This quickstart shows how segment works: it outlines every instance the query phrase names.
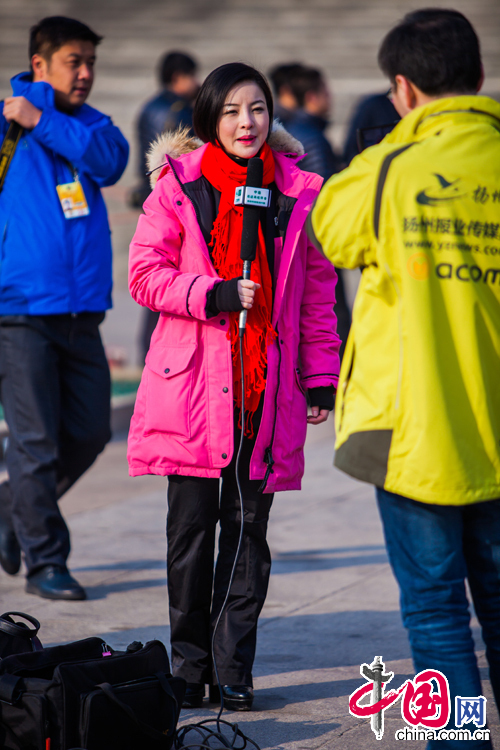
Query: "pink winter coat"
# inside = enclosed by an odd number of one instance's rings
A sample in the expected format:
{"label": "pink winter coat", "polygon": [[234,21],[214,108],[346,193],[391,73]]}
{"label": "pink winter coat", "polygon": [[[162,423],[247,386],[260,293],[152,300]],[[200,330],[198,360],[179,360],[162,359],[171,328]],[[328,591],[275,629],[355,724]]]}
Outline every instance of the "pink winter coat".
{"label": "pink winter coat", "polygon": [[[129,282],[131,294],[139,304],[162,313],[152,337],[130,427],[128,455],[130,474],[174,474],[217,478],[233,456],[233,391],[231,353],[227,312],[208,319],[206,313],[207,292],[220,280],[212,262],[193,204],[182,187],[201,178],[201,160],[205,147],[192,139],[180,139],[179,133],[162,136],[152,163],[165,164],[168,156],[170,166],[163,169],[153,191],[146,203],[130,248]],[[275,153],[275,182],[282,194],[295,200],[284,240],[275,240],[275,291],[272,319],[278,337],[268,348],[268,365],[262,417],[250,465],[250,479],[266,480],[265,492],[300,489],[304,466],[303,448],[306,435],[306,388],[338,384],[340,341],[336,333],[336,317],[334,313],[336,274],[332,266],[308,240],[303,224],[323,181],[318,175],[301,171],[295,164],[300,145],[281,128],[270,136],[269,144]]]}

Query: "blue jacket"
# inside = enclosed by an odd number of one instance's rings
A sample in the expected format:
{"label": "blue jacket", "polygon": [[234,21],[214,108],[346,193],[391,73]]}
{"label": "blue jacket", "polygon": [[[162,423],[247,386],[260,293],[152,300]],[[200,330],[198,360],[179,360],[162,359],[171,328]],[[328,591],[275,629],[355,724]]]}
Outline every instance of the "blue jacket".
{"label": "blue jacket", "polygon": [[[128,159],[128,144],[118,128],[113,125],[110,118],[85,104],[69,115],[55,109],[53,88],[45,82],[32,83],[30,73],[22,73],[12,79],[13,96],[23,96],[43,112],[40,121],[33,130],[23,132],[10,166],[0,198],[0,315],[40,315],[103,311],[111,306],[112,273],[111,240],[106,208],[99,188],[114,184],[122,175]],[[89,216],[65,219],[55,185],[74,181],[72,167],[77,170],[90,210]],[[2,139],[9,128],[0,107],[0,134]]]}

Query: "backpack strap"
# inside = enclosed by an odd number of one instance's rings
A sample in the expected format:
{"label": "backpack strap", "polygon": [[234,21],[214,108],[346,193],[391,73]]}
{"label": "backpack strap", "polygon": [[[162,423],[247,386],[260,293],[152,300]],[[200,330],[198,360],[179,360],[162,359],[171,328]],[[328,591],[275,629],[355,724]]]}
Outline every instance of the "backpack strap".
{"label": "backpack strap", "polygon": [[17,122],[13,121],[10,124],[0,149],[0,192],[2,191],[9,167],[20,139],[23,132],[23,129]]}

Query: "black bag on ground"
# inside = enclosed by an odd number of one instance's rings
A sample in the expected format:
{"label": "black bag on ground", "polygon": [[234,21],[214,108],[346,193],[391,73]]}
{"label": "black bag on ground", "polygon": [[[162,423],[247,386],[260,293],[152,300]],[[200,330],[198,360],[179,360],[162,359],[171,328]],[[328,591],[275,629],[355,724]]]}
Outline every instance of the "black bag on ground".
{"label": "black bag on ground", "polygon": [[[37,651],[42,649],[42,645],[37,636],[40,626],[40,622],[35,618],[22,612],[10,611],[0,615],[0,659],[19,653],[30,651]],[[24,622],[18,622],[14,620],[12,616],[21,617],[35,627],[29,628]]]}
{"label": "black bag on ground", "polygon": [[171,676],[166,647],[159,641],[152,641],[134,651],[114,652],[99,638],[89,638],[84,640],[35,652],[14,655],[0,660],[0,747],[6,750],[70,750],[75,747],[90,750],[166,750],[171,747],[185,690],[185,681]]}

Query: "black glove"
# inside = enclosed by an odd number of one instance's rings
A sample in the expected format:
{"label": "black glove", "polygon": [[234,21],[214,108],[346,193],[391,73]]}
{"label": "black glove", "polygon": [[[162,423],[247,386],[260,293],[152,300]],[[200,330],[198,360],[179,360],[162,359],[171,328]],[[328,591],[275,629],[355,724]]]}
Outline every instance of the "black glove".
{"label": "black glove", "polygon": [[309,388],[308,391],[309,399],[311,406],[317,406],[321,410],[325,410],[332,411],[334,407],[335,393],[334,386],[320,386],[322,387]]}
{"label": "black glove", "polygon": [[207,318],[213,317],[222,312],[239,312],[244,309],[241,303],[237,288],[238,282],[243,277],[240,277],[217,283],[207,294],[207,301],[206,308]]}

